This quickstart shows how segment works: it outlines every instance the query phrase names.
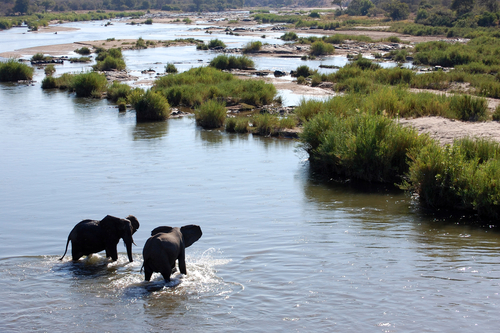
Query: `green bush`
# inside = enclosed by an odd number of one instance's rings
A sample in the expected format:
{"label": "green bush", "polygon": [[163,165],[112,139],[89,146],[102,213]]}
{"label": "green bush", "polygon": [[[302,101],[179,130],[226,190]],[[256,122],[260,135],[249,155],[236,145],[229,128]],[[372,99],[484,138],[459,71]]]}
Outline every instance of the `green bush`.
{"label": "green bush", "polygon": [[19,62],[14,59],[10,59],[6,62],[0,62],[0,82],[14,81],[25,80],[31,80],[33,76],[33,68],[25,64]]}
{"label": "green bush", "polygon": [[244,53],[254,53],[259,52],[262,47],[262,42],[258,41],[250,41],[252,42],[248,42],[244,47],[242,51]]}
{"label": "green bush", "polygon": [[222,41],[218,39],[213,39],[208,43],[208,47],[209,49],[220,48],[226,48],[226,44]]}
{"label": "green bush", "polygon": [[51,76],[46,76],[42,81],[41,88],[44,89],[50,89],[57,88],[57,85],[56,78],[55,78]]}
{"label": "green bush", "polygon": [[173,63],[167,63],[167,65],[165,67],[165,72],[168,73],[177,73],[178,71],[176,67]]}
{"label": "green bush", "polygon": [[456,114],[458,119],[465,121],[479,121],[487,119],[487,101],[483,98],[475,98],[468,95],[461,95],[459,96],[452,96],[450,104],[450,109]]}
{"label": "green bush", "polygon": [[94,72],[90,72],[88,73],[78,74],[73,77],[71,83],[71,90],[76,92],[77,97],[99,97],[106,91],[107,87],[107,81],[105,75]]}
{"label": "green bush", "polygon": [[293,41],[298,40],[298,35],[294,32],[287,32],[279,38],[285,41]]}
{"label": "green bush", "polygon": [[124,60],[119,58],[115,58],[109,55],[102,61],[97,62],[97,64],[93,66],[93,69],[97,71],[103,71],[122,70],[126,68],[126,66]]}
{"label": "green bush", "polygon": [[225,124],[225,129],[227,132],[234,133],[248,133],[249,131],[249,119],[246,117],[235,117],[231,118],[227,118]]}
{"label": "green bush", "polygon": [[44,71],[45,75],[50,76],[51,76],[55,73],[56,69],[55,71],[55,66],[52,64],[48,64],[50,65],[45,66]]}
{"label": "green bush", "polygon": [[329,55],[333,54],[335,49],[333,45],[326,43],[322,41],[316,41],[311,45],[310,54],[313,55],[317,56],[324,55]]}
{"label": "green bush", "polygon": [[117,102],[119,98],[127,99],[128,96],[131,90],[131,88],[129,85],[115,81],[107,88],[107,99],[108,99],[114,102]]}
{"label": "green bush", "polygon": [[408,171],[407,152],[427,144],[428,138],[424,136],[419,136],[414,129],[401,127],[386,117],[366,114],[357,114],[346,117],[339,117],[334,113],[325,112],[317,115],[305,124],[301,139],[307,152],[309,153],[311,166],[329,175],[375,182],[386,182],[393,183],[401,178]]}
{"label": "green bush", "polygon": [[89,55],[91,54],[91,50],[87,47],[83,47],[79,49],[77,49],[73,52],[80,54],[81,55]]}
{"label": "green bush", "polygon": [[317,70],[313,70],[306,65],[302,65],[298,67],[297,68],[292,74],[292,76],[296,77],[300,77],[301,76],[305,78],[306,78],[313,75],[317,73]]}
{"label": "green bush", "polygon": [[166,98],[161,94],[152,90],[149,90],[142,94],[139,92],[132,94],[135,98],[132,98],[132,104],[136,112],[136,122],[161,121],[167,119],[170,113],[170,106]]}
{"label": "green bush", "polygon": [[401,187],[417,194],[420,201],[428,207],[478,211],[480,218],[497,220],[500,216],[500,190],[497,185],[500,178],[500,150],[499,143],[480,139],[476,140],[466,139],[457,140],[452,146],[443,147],[436,144],[428,144],[417,153],[413,153],[407,180]]}
{"label": "green bush", "polygon": [[226,118],[226,110],[225,103],[222,103],[214,99],[205,102],[200,105],[198,109],[195,110],[195,119],[197,124],[205,129],[209,129],[218,128],[223,126]]}
{"label": "green bush", "polygon": [[220,70],[241,69],[252,69],[255,65],[253,61],[249,58],[245,56],[232,56],[234,55],[229,56],[224,54],[222,54],[213,58],[208,66],[214,67]]}

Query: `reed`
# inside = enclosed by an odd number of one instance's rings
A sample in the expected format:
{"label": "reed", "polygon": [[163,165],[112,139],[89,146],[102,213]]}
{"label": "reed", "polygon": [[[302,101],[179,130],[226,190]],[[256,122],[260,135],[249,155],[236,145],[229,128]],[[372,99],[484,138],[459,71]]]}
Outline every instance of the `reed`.
{"label": "reed", "polygon": [[416,130],[399,126],[386,117],[366,114],[357,114],[346,117],[339,117],[333,113],[324,112],[318,115],[305,124],[301,139],[307,152],[309,153],[311,166],[316,169],[331,176],[364,180],[371,182],[386,182],[393,183],[398,180],[408,171],[407,156],[408,151],[427,144],[428,137],[418,135]]}
{"label": "reed", "polygon": [[102,93],[106,92],[107,86],[107,81],[105,75],[94,72],[85,73],[74,75],[71,81],[70,88],[73,91],[75,91],[78,97],[101,97]]}
{"label": "reed", "polygon": [[128,96],[132,88],[128,85],[123,83],[119,83],[118,81],[114,81],[107,89],[107,99],[108,99],[114,102],[117,102],[119,98],[127,99]]}
{"label": "reed", "polygon": [[16,81],[23,80],[31,80],[33,76],[33,68],[25,64],[19,62],[14,59],[10,59],[5,62],[0,62],[0,82]]}
{"label": "reed", "polygon": [[227,132],[234,133],[248,133],[249,131],[249,119],[246,117],[233,117],[231,118],[227,118],[225,124],[225,129]]}
{"label": "reed", "polygon": [[209,66],[214,67],[220,70],[243,69],[252,69],[255,65],[253,61],[249,57],[245,56],[237,56],[221,54],[213,58],[210,62]]}
{"label": "reed", "polygon": [[254,53],[259,52],[262,47],[262,42],[258,41],[253,41],[249,42],[243,47],[242,52],[245,53]]}
{"label": "reed", "polygon": [[477,212],[480,217],[487,220],[497,220],[500,216],[500,190],[497,185],[500,178],[500,148],[498,143],[481,139],[475,139],[465,138],[454,142],[454,144],[443,147],[436,144],[428,144],[419,151],[411,153],[411,161],[407,179],[401,186],[404,189],[417,194],[421,203],[428,207],[465,210]]}
{"label": "reed", "polygon": [[315,56],[328,55],[334,54],[334,50],[335,50],[334,46],[328,43],[326,43],[322,41],[316,41],[311,45],[310,54]]}
{"label": "reed", "polygon": [[195,119],[197,124],[203,128],[208,129],[219,128],[223,126],[226,118],[226,110],[225,103],[214,100],[208,100],[200,105],[199,108],[195,110]]}
{"label": "reed", "polygon": [[170,106],[166,98],[159,93],[152,90],[149,90],[142,94],[139,94],[132,99],[132,104],[136,112],[136,122],[161,121],[167,119],[170,113]]}

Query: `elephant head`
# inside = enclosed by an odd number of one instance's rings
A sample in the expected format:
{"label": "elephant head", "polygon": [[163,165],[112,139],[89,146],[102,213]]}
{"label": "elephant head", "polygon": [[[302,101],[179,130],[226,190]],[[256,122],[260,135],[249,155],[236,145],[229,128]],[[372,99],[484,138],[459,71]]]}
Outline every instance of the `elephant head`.
{"label": "elephant head", "polygon": [[[196,225],[187,225],[180,228],[183,238],[184,243],[184,247],[188,247],[201,238],[202,232],[200,226]],[[168,233],[172,232],[174,228],[169,226],[161,226],[152,230],[151,237],[158,233]]]}
{"label": "elephant head", "polygon": [[139,222],[132,214],[123,219],[108,215],[103,219],[101,220],[100,225],[104,232],[104,236],[106,240],[106,248],[105,248],[107,256],[111,256],[113,260],[117,260],[117,250],[116,246],[120,238],[124,241],[126,248],[129,261],[133,262],[132,253],[132,244],[136,245],[132,236],[139,228]]}

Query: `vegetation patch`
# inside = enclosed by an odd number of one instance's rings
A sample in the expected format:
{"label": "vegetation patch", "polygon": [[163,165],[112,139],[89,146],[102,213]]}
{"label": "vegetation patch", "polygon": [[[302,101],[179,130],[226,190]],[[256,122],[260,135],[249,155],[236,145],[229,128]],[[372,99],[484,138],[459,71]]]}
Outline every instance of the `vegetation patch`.
{"label": "vegetation patch", "polygon": [[136,97],[132,99],[132,104],[136,112],[136,119],[138,122],[159,121],[166,120],[170,114],[170,106],[166,98],[159,93],[153,90],[149,90],[144,93],[136,95]]}
{"label": "vegetation patch", "polygon": [[212,99],[201,104],[195,111],[195,119],[197,124],[202,127],[206,129],[210,129],[219,128],[223,126],[226,118],[226,110],[225,103]]}
{"label": "vegetation patch", "polygon": [[242,69],[245,70],[249,69],[253,69],[255,65],[253,61],[246,56],[237,56],[221,54],[213,58],[208,66],[214,67],[220,70]]}
{"label": "vegetation patch", "polygon": [[10,59],[6,62],[0,62],[0,81],[3,82],[12,81],[27,80],[31,80],[33,76],[34,69],[32,67],[25,64],[21,63],[14,59]]}

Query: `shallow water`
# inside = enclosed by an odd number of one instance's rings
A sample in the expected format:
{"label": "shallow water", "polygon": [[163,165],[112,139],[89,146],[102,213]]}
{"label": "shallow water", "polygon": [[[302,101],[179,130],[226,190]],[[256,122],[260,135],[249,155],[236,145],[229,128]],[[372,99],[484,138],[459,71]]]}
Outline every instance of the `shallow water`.
{"label": "shallow water", "polygon": [[[106,101],[82,99],[61,91],[43,91],[36,82],[33,86],[0,83],[0,148],[1,153],[0,208],[4,215],[0,237],[0,329],[7,332],[44,331],[127,331],[262,332],[266,331],[333,332],[497,332],[496,317],[499,311],[500,266],[498,260],[500,241],[495,229],[466,225],[461,219],[433,217],[425,214],[403,193],[391,189],[358,187],[323,180],[309,170],[306,155],[295,141],[201,130],[190,117],[158,123],[136,124],[134,111],[120,113]],[[128,264],[123,243],[118,245],[119,261],[112,263],[100,254],[73,264],[68,256],[60,262],[69,230],[84,218],[100,219],[108,214],[123,217],[133,213],[142,224],[135,235],[134,262]],[[200,224],[204,234],[187,252],[187,276],[176,275],[167,286],[158,273],[149,284],[143,281],[141,251],[151,229],[160,225],[180,226],[193,223]],[[37,70],[36,78],[44,77],[42,71]]]}

